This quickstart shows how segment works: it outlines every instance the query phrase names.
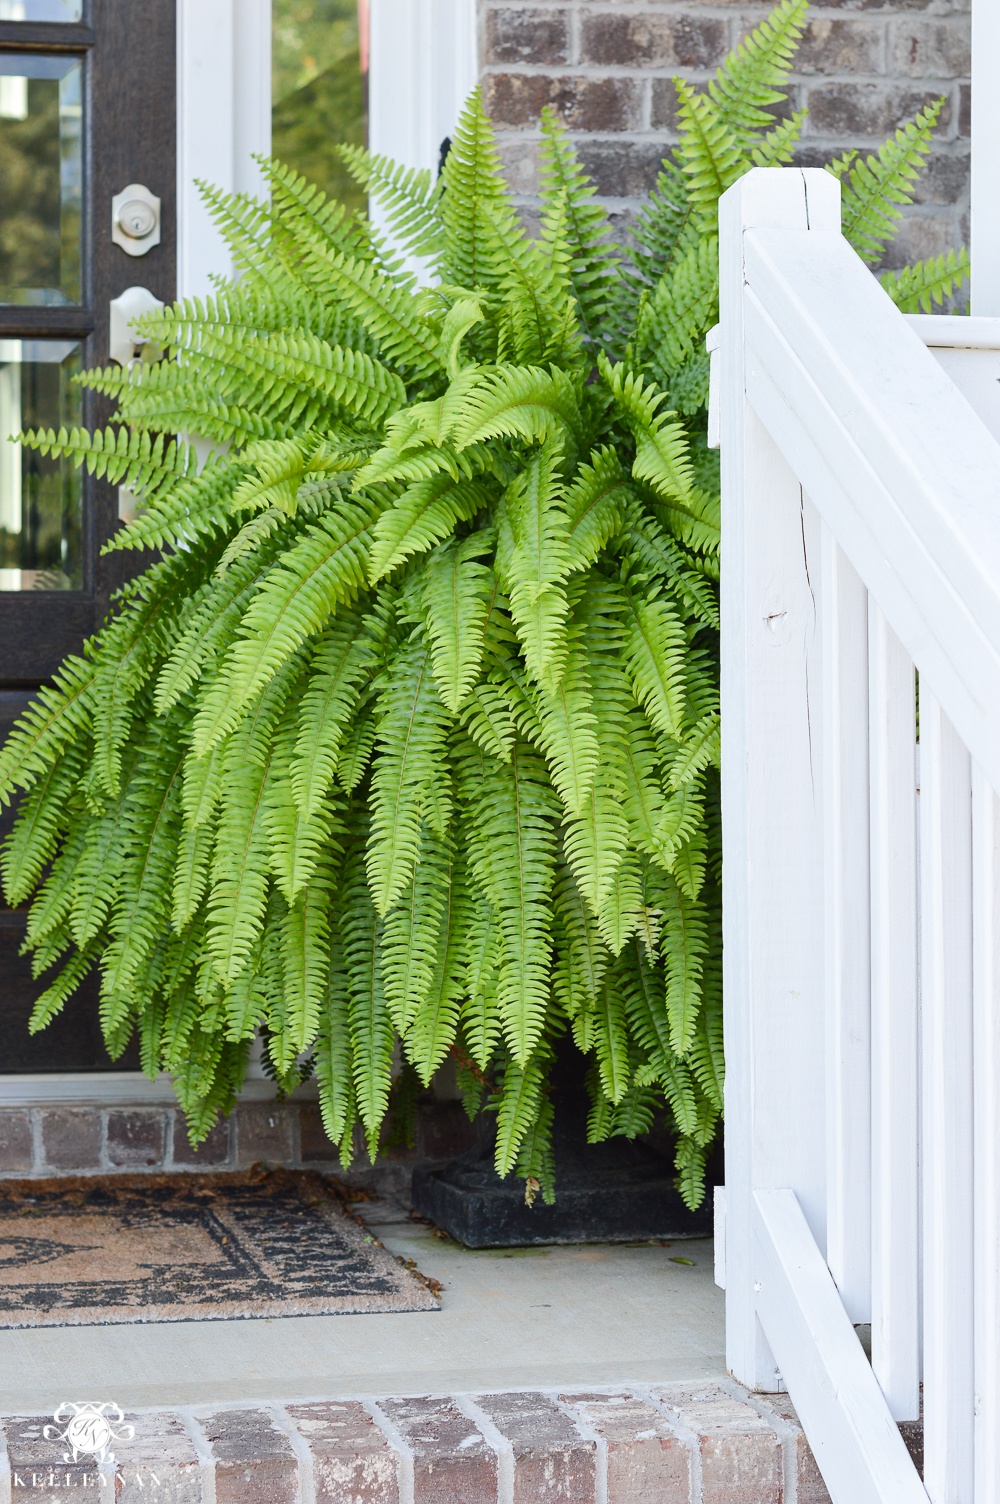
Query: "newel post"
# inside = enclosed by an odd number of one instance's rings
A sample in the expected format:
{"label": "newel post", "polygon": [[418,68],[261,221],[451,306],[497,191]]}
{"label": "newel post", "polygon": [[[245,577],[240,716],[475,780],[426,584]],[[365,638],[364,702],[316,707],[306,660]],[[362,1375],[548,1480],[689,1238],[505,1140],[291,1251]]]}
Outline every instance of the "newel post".
{"label": "newel post", "polygon": [[720,201],[720,306],[722,514],[721,655],[725,1038],[727,1367],[741,1383],[766,1392],[783,1386],[756,1314],[752,1195],[756,1189],[794,1189],[820,1250],[826,1247],[826,1147],[824,1097],[824,884],[820,757],[822,701],[819,643],[821,564],[819,526],[798,482],[746,398],[747,363],[757,359],[746,337],[747,304],[754,298],[744,272],[744,235],[757,229],[840,230],[839,184],[822,170],[756,169],[731,187]]}

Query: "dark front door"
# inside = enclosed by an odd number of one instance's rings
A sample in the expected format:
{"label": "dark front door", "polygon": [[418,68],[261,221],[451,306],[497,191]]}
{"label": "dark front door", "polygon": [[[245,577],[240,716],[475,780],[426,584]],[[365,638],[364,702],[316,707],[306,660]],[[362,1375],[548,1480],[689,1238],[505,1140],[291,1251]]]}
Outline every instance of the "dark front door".
{"label": "dark front door", "polygon": [[[119,524],[117,490],[61,462],[7,443],[7,436],[22,429],[105,425],[110,406],[73,383],[77,371],[108,363],[109,303],[130,286],[143,286],[164,302],[174,298],[176,271],[175,190],[175,0],[0,0],[0,739],[68,652],[77,652],[106,614],[110,593],[135,566],[133,554],[101,558],[101,547]],[[31,1040],[26,1021],[43,983],[33,983],[28,961],[18,957],[26,916],[19,910],[0,909],[0,1072],[111,1070],[97,1024],[96,979],[86,981],[54,1027]],[[160,199],[160,243],[133,257],[113,239],[112,200],[136,183]],[[0,816],[0,835],[10,828],[10,810]],[[128,1052],[117,1068],[136,1068]],[[141,247],[153,234],[127,242]]]}

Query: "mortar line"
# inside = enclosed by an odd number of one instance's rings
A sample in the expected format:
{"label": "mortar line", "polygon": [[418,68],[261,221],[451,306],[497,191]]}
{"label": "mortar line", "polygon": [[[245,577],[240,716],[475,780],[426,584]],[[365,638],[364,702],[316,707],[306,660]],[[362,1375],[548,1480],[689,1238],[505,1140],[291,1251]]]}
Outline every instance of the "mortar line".
{"label": "mortar line", "polygon": [[216,1504],[216,1479],[215,1475],[216,1461],[206,1434],[198,1418],[190,1407],[176,1407],[174,1412],[179,1418],[193,1444],[198,1459],[201,1490],[202,1504]]}
{"label": "mortar line", "polygon": [[277,1429],[287,1436],[292,1450],[299,1462],[299,1504],[316,1504],[315,1485],[312,1454],[308,1444],[284,1406],[280,1404],[273,1404],[269,1408]]}
{"label": "mortar line", "polygon": [[497,1454],[497,1504],[514,1504],[514,1454],[512,1441],[503,1435],[497,1426],[475,1401],[470,1394],[455,1394],[450,1397],[458,1409],[477,1426],[487,1442]]}
{"label": "mortar line", "polygon": [[414,1452],[402,1432],[381,1408],[377,1400],[369,1396],[361,1396],[360,1402],[372,1417],[392,1446],[397,1458],[397,1476],[399,1496],[399,1504],[414,1504],[415,1479],[414,1474]]}
{"label": "mortar line", "polygon": [[[579,1413],[556,1391],[544,1392],[569,1418],[583,1439],[594,1441],[596,1445],[595,1488],[595,1504],[608,1504],[609,1476],[609,1454],[607,1441],[585,1417]],[[587,1392],[598,1393],[601,1386],[591,1386]],[[609,1393],[620,1392],[615,1389],[609,1389]]]}
{"label": "mortar line", "polygon": [[691,1504],[703,1504],[702,1462],[700,1440],[696,1432],[684,1423],[666,1404],[651,1387],[642,1386],[635,1389],[636,1395],[642,1398],[660,1413],[680,1438],[688,1444],[691,1457]]}

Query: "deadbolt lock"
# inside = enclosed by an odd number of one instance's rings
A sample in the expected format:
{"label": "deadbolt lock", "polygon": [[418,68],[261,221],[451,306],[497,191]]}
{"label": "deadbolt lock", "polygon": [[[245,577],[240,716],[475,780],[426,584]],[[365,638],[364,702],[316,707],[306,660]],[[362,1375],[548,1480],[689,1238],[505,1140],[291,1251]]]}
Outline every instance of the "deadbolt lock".
{"label": "deadbolt lock", "polygon": [[160,199],[141,184],[130,184],[112,199],[112,241],[133,257],[141,256],[160,243]]}

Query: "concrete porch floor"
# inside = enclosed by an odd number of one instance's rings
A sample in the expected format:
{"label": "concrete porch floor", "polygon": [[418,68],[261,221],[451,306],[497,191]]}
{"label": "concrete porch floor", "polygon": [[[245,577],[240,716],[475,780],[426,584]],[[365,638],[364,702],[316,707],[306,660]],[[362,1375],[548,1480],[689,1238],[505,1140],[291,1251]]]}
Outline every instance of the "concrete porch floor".
{"label": "concrete porch floor", "polygon": [[724,1377],[724,1296],[714,1282],[711,1240],[657,1245],[594,1245],[509,1251],[470,1251],[443,1240],[412,1220],[403,1198],[357,1205],[376,1238],[444,1285],[440,1312],[32,1329],[0,1331],[0,1414],[50,1412],[70,1395],[111,1397],[128,1410],[151,1407],[425,1393],[671,1382]]}

